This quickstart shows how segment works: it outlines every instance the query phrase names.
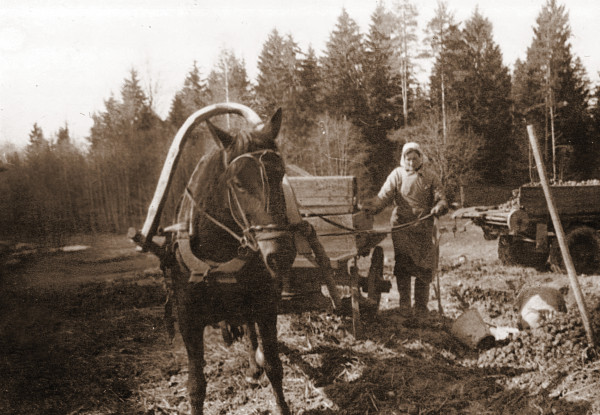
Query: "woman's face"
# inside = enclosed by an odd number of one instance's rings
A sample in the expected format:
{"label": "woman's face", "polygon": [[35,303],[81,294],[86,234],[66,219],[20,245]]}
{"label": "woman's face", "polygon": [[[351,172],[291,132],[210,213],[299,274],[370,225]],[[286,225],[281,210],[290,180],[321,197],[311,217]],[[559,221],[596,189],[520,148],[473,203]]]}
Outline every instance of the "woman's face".
{"label": "woman's face", "polygon": [[421,165],[422,163],[422,158],[419,152],[415,151],[410,151],[404,155],[404,164],[407,171],[414,171],[418,169]]}

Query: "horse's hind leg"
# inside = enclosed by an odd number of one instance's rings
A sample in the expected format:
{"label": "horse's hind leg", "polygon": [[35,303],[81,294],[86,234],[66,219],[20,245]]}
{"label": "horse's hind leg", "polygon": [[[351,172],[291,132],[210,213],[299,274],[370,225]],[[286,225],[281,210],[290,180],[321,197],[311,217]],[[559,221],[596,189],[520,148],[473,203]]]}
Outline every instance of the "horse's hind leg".
{"label": "horse's hind leg", "polygon": [[291,413],[284,397],[282,384],[283,374],[283,369],[278,350],[277,331],[277,314],[262,316],[257,322],[258,327],[261,338],[264,355],[264,368],[272,387],[276,398],[279,414],[284,415],[290,415]]}
{"label": "horse's hind leg", "polygon": [[248,336],[248,341],[247,346],[249,367],[246,373],[246,381],[250,383],[255,383],[262,373],[262,369],[258,366],[263,366],[263,363],[259,361],[257,354],[262,354],[259,350],[258,346],[258,342],[256,330],[254,322],[249,322],[243,327]]}

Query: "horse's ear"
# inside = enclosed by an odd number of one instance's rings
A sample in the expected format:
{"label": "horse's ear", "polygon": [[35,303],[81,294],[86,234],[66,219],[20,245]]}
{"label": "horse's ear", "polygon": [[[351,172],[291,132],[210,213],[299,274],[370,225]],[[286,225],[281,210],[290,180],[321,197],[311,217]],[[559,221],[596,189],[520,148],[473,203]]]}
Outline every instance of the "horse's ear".
{"label": "horse's ear", "polygon": [[214,125],[207,119],[206,122],[210,131],[211,135],[215,141],[218,146],[222,148],[227,148],[233,143],[233,138],[230,134]]}
{"label": "horse's ear", "polygon": [[282,109],[281,107],[277,109],[277,110],[271,119],[271,129],[273,133],[273,138],[275,139],[279,133],[281,127],[282,119]]}
{"label": "horse's ear", "polygon": [[274,114],[271,118],[269,122],[263,127],[263,133],[272,140],[276,139],[279,133],[281,127],[282,119],[282,110],[280,107]]}

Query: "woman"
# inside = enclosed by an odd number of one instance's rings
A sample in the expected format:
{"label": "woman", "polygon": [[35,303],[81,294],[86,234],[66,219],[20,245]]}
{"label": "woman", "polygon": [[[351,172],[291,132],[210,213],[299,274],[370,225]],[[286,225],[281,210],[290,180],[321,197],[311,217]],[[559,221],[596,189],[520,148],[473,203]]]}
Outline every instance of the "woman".
{"label": "woman", "polygon": [[[366,208],[367,212],[374,215],[390,204],[394,205],[391,221],[395,261],[394,273],[396,277],[400,301],[400,308],[405,314],[411,311],[411,277],[415,277],[414,290],[414,313],[418,316],[426,315],[429,296],[429,287],[438,262],[439,248],[435,240],[436,236],[433,216],[440,216],[447,212],[448,207],[439,178],[424,165],[426,159],[419,145],[412,142],[403,146],[400,165],[390,173],[374,201]],[[400,226],[412,222],[416,222],[409,226]]]}

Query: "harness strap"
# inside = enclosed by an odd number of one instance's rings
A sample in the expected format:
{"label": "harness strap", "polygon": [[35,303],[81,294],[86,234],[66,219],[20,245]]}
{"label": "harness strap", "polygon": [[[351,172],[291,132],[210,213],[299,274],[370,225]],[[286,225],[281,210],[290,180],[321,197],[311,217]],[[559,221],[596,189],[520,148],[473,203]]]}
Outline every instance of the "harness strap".
{"label": "harness strap", "polygon": [[[239,242],[242,243],[244,239],[238,235],[232,230],[213,217],[209,214],[196,203],[191,192],[186,185],[185,190],[186,195],[190,198],[192,203],[192,207],[194,207],[197,209],[212,222],[227,232],[232,236]],[[189,216],[192,217],[192,215]]]}

